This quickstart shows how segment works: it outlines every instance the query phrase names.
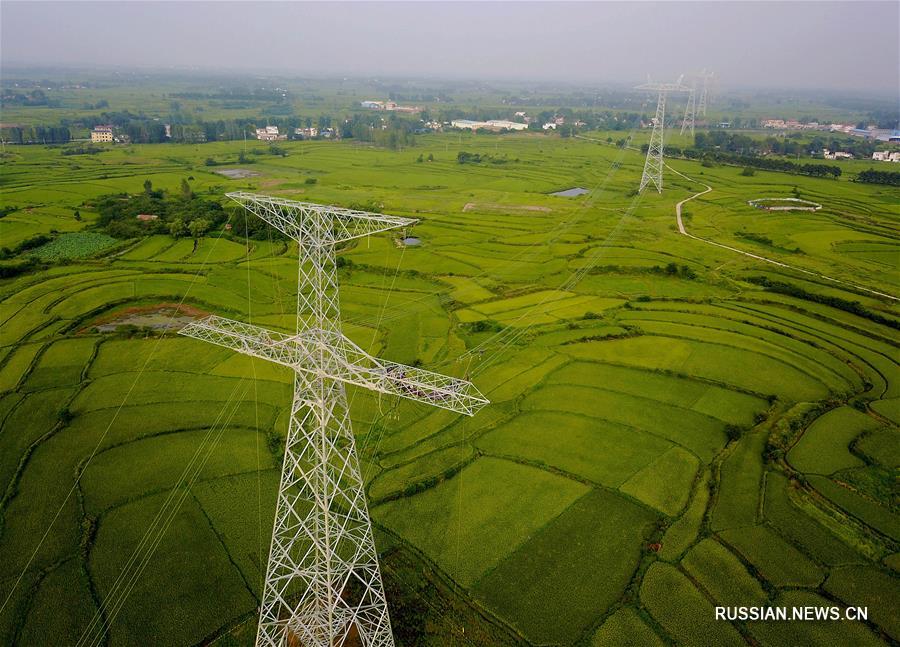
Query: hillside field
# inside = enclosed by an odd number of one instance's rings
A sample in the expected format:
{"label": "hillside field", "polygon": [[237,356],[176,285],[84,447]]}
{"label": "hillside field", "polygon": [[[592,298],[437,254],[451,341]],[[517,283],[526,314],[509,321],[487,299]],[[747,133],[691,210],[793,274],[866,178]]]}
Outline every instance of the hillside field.
{"label": "hillside field", "polygon": [[[8,146],[0,180],[2,206],[15,208],[0,220],[0,246],[10,248],[39,233],[56,238],[39,254],[48,267],[0,283],[0,643],[136,645],[252,645],[269,544],[292,379],[289,372],[197,341],[131,326],[101,333],[100,323],[167,304],[291,332],[295,322],[297,247],[276,238],[246,239],[236,233],[249,214],[228,205],[231,231],[211,231],[198,242],[161,235],[118,241],[93,231],[98,195],[142,192],[145,180],[176,195],[183,180],[206,200],[237,189],[337,206],[364,205],[421,221],[410,231],[422,244],[404,247],[397,234],[381,234],[341,249],[341,301],[345,333],[371,354],[471,379],[492,403],[472,418],[350,389],[351,411],[397,642],[403,645],[621,645],[627,636],[642,645],[888,645],[900,643],[900,505],[896,494],[900,454],[900,307],[900,286],[900,189],[890,187],[805,177],[670,159],[665,192],[635,195],[644,156],[605,141],[622,133],[595,132],[587,136],[431,134],[401,152],[332,141],[278,143],[287,155],[269,155],[259,142],[110,146],[99,154],[62,156],[58,147]],[[715,622],[714,606],[754,604],[866,606],[865,622]],[[796,196],[824,205],[816,212],[767,212],[748,206],[748,199]],[[687,237],[677,231],[674,204],[708,187],[713,190],[683,205]],[[214,171],[249,168],[257,175],[234,181]],[[263,151],[244,166],[235,162],[246,145]],[[590,192],[574,199],[549,195],[574,186]],[[767,263],[704,241],[712,241],[782,263]],[[458,163],[460,150],[483,155],[480,163]]]}

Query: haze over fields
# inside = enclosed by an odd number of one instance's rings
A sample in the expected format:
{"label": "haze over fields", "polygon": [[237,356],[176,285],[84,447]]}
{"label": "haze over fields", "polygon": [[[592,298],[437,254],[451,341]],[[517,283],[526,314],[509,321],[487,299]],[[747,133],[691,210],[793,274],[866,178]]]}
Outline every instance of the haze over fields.
{"label": "haze over fields", "polygon": [[712,67],[728,86],[837,89],[896,96],[900,90],[897,43],[900,6],[897,2],[673,2],[531,3],[395,2],[331,3],[233,2],[223,3],[177,2],[4,2],[2,10],[2,58],[5,64],[140,66],[148,68],[172,67],[284,73],[320,76],[422,76],[467,79],[513,79],[634,83],[650,73],[658,77],[674,77],[686,71]]}

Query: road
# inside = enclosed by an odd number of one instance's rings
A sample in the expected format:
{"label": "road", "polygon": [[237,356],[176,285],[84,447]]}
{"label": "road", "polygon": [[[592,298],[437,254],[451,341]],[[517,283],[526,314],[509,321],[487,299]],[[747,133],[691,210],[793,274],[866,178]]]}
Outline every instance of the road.
{"label": "road", "polygon": [[772,259],[745,251],[717,242],[690,234],[685,228],[682,216],[682,206],[686,203],[712,191],[712,187],[678,172],[666,163],[666,168],[683,178],[693,182],[698,182],[706,189],[678,202],[675,206],[677,227],[680,234],[695,240],[740,254],[754,259],[798,272],[870,294],[895,301],[900,301],[897,297],[862,286],[843,281],[835,278],[791,265]]}

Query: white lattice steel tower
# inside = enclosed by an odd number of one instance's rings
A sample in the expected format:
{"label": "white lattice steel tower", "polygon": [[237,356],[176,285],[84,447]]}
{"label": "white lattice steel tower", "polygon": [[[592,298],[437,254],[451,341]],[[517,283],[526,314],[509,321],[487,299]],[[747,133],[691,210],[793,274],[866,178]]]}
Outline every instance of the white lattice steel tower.
{"label": "white lattice steel tower", "polygon": [[696,79],[692,84],[689,90],[689,94],[681,127],[681,135],[683,135],[689,130],[692,137],[694,136],[695,130],[696,95]]}
{"label": "white lattice steel tower", "polygon": [[665,106],[668,93],[674,91],[688,91],[689,89],[681,84],[682,76],[674,83],[652,83],[648,79],[648,83],[636,86],[636,89],[653,90],[658,91],[656,114],[653,120],[653,127],[640,183],[639,192],[643,191],[648,184],[653,183],[658,192],[662,193],[663,183],[663,162],[665,119]]}
{"label": "white lattice steel tower", "polygon": [[299,243],[299,269],[296,331],[292,336],[212,315],[187,326],[180,333],[290,367],[295,371],[293,398],[256,642],[259,647],[335,647],[357,639],[364,647],[392,647],[394,643],[350,420],[344,385],[351,384],[470,415],[488,402],[470,382],[371,357],[341,332],[335,245],[363,236],[413,224],[416,220],[238,192],[227,195]]}
{"label": "white lattice steel tower", "polygon": [[709,94],[709,84],[714,75],[714,73],[704,70],[698,75],[702,83],[699,100],[697,106],[697,115],[705,117],[707,113],[707,109]]}

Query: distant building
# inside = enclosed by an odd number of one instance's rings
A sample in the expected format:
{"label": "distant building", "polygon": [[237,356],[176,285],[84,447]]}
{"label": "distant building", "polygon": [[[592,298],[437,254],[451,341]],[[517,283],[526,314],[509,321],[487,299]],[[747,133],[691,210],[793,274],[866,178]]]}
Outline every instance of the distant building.
{"label": "distant building", "polygon": [[294,128],[294,135],[302,139],[314,138],[318,136],[318,129],[315,127],[311,127],[307,128]]}
{"label": "distant building", "polygon": [[832,160],[845,159],[853,159],[853,155],[851,153],[842,151],[836,151],[832,152],[827,149],[823,149],[823,155],[824,159]]}
{"label": "distant building", "polygon": [[488,128],[501,130],[504,129],[520,131],[528,128],[527,124],[505,120],[488,120],[486,123]]}
{"label": "distant building", "polygon": [[136,219],[142,222],[149,222],[153,221],[158,220],[159,216],[154,214],[137,214]]}
{"label": "distant building", "polygon": [[900,163],[900,152],[882,151],[877,151],[873,153],[872,158],[874,161],[878,161],[895,162]]}
{"label": "distant building", "polygon": [[543,124],[542,128],[545,130],[549,130],[551,129],[555,130],[557,128],[557,124],[554,122],[550,122]]}
{"label": "distant building", "polygon": [[474,130],[480,127],[484,127],[485,122],[481,122],[463,119],[457,120],[452,120],[450,125],[454,128],[465,129],[469,129]]}
{"label": "distant building", "polygon": [[526,124],[505,120],[499,120],[477,121],[461,119],[451,121],[451,126],[455,128],[475,130],[482,129],[498,131],[503,130],[526,130],[528,126]]}
{"label": "distant building", "polygon": [[287,137],[279,134],[278,126],[267,126],[264,128],[256,128],[256,136],[258,140],[265,141],[274,141],[287,138]]}
{"label": "distant building", "polygon": [[91,132],[91,143],[102,142],[113,142],[114,140],[113,130],[112,126],[95,126]]}

